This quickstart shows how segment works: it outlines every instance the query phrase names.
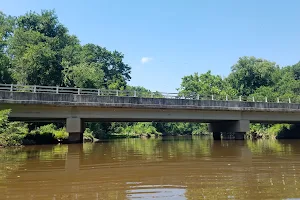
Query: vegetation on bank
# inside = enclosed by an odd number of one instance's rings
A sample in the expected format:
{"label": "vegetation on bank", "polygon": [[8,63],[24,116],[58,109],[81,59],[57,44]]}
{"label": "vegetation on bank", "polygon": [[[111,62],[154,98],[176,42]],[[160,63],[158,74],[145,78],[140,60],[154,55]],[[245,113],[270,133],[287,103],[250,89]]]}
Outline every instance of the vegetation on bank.
{"label": "vegetation on bank", "polygon": [[22,144],[25,137],[29,130],[27,124],[20,122],[9,122],[8,120],[8,116],[10,112],[10,110],[1,110],[0,113],[0,146],[17,146]]}
{"label": "vegetation on bank", "polygon": [[116,134],[123,135],[127,137],[154,137],[161,136],[161,135],[152,124],[153,123],[143,123],[139,122],[141,123],[137,123],[131,126],[122,127],[118,127],[116,130]]}
{"label": "vegetation on bank", "polygon": [[9,122],[8,117],[11,110],[0,110],[0,146],[19,146],[23,144],[54,144],[60,142],[68,137],[68,133],[63,129],[57,129],[53,124],[45,125],[47,126],[42,126],[34,130],[29,131],[28,124],[21,122]]}
{"label": "vegetation on bank", "polygon": [[[155,97],[163,97],[159,92],[152,92],[144,87],[127,85],[131,78],[131,67],[124,62],[124,55],[118,51],[110,51],[96,44],[86,44],[82,45],[76,36],[70,34],[65,26],[60,23],[54,11],[44,9],[41,13],[29,12],[18,17],[10,16],[0,12],[0,83],[10,84],[14,83],[36,85],[46,85],[70,87],[79,87],[122,90],[136,91],[144,96]],[[259,101],[264,101],[266,96],[269,101],[276,101],[278,97],[280,101],[288,102],[288,98],[292,102],[300,101],[300,62],[290,66],[279,66],[274,62],[259,58],[245,56],[240,58],[231,68],[230,74],[224,78],[218,75],[213,75],[211,71],[202,74],[196,73],[183,77],[178,91],[180,95],[187,97],[196,97],[197,95],[209,97],[213,96],[217,99],[224,99],[227,94],[230,98],[241,96]],[[159,122],[141,123],[114,123],[87,123],[88,128],[85,134],[85,139],[90,141],[96,138],[153,136],[164,135],[176,135],[207,134],[207,125],[196,123],[163,123]],[[0,141],[1,145],[16,145],[29,143],[43,143],[45,138],[54,143],[66,140],[67,134],[64,128],[57,128],[53,125],[47,125],[30,131],[27,124],[19,122],[10,122],[6,121],[1,124]],[[256,124],[251,126],[251,130],[247,135],[254,138],[281,138],[289,133],[291,137],[297,135],[297,126],[285,125],[272,125]]]}
{"label": "vegetation on bank", "polygon": [[252,124],[250,127],[250,131],[247,133],[248,137],[255,139],[260,138],[268,139],[272,138],[281,139],[300,139],[300,125],[298,124],[293,125],[289,124],[282,124],[268,125],[256,124]]}
{"label": "vegetation on bank", "polygon": [[[65,128],[58,128],[53,124],[44,125],[37,128],[33,130],[29,130],[28,124],[21,122],[11,122],[7,119],[10,113],[10,110],[0,110],[0,146],[18,146],[22,145],[41,144],[52,144],[63,143],[67,142],[69,134],[67,133]],[[95,139],[91,130],[87,128],[84,133],[84,140],[87,141],[93,142]]]}

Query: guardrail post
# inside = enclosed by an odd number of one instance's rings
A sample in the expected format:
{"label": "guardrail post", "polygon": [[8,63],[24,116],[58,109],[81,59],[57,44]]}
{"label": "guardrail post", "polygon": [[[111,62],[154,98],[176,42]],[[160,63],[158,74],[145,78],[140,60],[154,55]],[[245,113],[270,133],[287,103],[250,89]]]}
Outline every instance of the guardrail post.
{"label": "guardrail post", "polygon": [[154,95],[152,91],[151,93],[151,97],[152,99]]}
{"label": "guardrail post", "polygon": [[242,101],[242,96],[239,96],[239,101]]}
{"label": "guardrail post", "polygon": [[289,97],[289,103],[291,103],[291,99]]}
{"label": "guardrail post", "polygon": [[36,85],[34,85],[33,92],[36,93]]}
{"label": "guardrail post", "polygon": [[98,96],[100,96],[100,89],[98,89]]}
{"label": "guardrail post", "polygon": [[228,95],[226,95],[226,101],[228,101]]}
{"label": "guardrail post", "polygon": [[137,95],[137,92],[135,90],[134,92],[134,97],[138,96]]}
{"label": "guardrail post", "polygon": [[197,95],[197,100],[201,99],[200,98],[200,95],[198,93]]}
{"label": "guardrail post", "polygon": [[214,95],[212,95],[212,100],[214,100]]}
{"label": "guardrail post", "polygon": [[78,88],[78,95],[80,95],[80,88]]}
{"label": "guardrail post", "polygon": [[268,102],[267,97],[265,97],[265,102]]}
{"label": "guardrail post", "polygon": [[277,103],[279,103],[279,98],[277,98]]}
{"label": "guardrail post", "polygon": [[255,102],[255,99],[253,95],[253,102]]}
{"label": "guardrail post", "polygon": [[56,89],[56,94],[60,93],[59,92],[59,86],[57,86]]}
{"label": "guardrail post", "polygon": [[118,96],[118,90],[116,90],[116,96]]}
{"label": "guardrail post", "polygon": [[10,92],[13,92],[13,84],[11,84],[10,88]]}

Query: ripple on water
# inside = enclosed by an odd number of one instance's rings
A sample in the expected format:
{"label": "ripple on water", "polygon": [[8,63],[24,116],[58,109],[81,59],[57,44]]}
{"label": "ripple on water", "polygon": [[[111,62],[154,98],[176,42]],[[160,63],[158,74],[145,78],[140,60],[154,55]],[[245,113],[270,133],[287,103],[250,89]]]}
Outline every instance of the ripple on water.
{"label": "ripple on water", "polygon": [[126,191],[127,195],[126,194],[127,199],[169,199],[182,200],[186,199],[185,196],[185,188],[187,188],[183,186],[167,185],[143,185],[139,183],[140,184],[133,184],[135,185],[130,184],[130,189]]}
{"label": "ripple on water", "polygon": [[0,149],[0,199],[22,199],[26,200],[65,199],[158,199],[267,199],[296,199],[300,197],[299,183],[300,179],[300,141],[249,141],[243,142],[206,140],[199,138],[195,138],[187,140],[140,140],[136,139],[120,140],[114,140],[99,144],[31,146],[20,149]]}

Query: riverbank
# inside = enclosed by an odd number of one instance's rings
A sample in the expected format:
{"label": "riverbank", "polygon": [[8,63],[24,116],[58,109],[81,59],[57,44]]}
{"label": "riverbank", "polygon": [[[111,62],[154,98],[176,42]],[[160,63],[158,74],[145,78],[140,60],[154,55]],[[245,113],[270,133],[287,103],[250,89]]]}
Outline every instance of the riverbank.
{"label": "riverbank", "polygon": [[251,124],[250,129],[251,130],[247,133],[247,137],[253,139],[300,139],[300,125],[296,124],[290,125],[292,124],[277,124],[273,125],[255,124]]}

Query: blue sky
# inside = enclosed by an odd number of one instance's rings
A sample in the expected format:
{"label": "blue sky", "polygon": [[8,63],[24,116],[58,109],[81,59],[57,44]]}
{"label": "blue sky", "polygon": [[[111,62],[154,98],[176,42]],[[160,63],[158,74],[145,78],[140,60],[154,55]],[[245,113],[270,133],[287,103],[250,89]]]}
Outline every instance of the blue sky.
{"label": "blue sky", "polygon": [[294,64],[300,60],[300,28],[299,24],[300,16],[300,1],[296,0],[204,0],[188,0],[184,1],[174,0],[74,0],[51,0],[46,1],[36,0],[0,0],[0,10],[10,15],[19,16],[30,10],[38,12],[42,9],[55,9],[61,23],[68,27],[71,34],[77,35],[82,44],[93,43],[103,46],[110,50],[118,50],[125,54],[125,60],[132,68],[132,76],[131,85],[140,85],[152,90],[156,90],[164,92],[175,92],[180,85],[182,77],[196,72],[203,73],[210,70],[215,74],[226,76],[230,73],[231,66],[242,56],[254,56],[264,58],[276,62],[281,66]]}

